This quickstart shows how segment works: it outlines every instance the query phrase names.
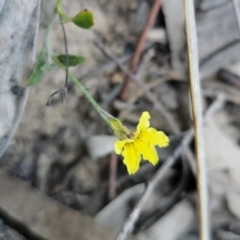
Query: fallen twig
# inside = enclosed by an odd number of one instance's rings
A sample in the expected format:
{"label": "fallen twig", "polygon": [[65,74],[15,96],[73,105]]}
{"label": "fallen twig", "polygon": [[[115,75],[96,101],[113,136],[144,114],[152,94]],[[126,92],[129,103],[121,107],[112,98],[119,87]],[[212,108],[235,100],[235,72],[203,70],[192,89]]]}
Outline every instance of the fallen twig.
{"label": "fallen twig", "polygon": [[[158,13],[162,3],[162,0],[155,0],[150,13],[148,19],[147,23],[142,33],[138,43],[134,54],[133,57],[130,70],[133,72],[135,72],[140,60],[140,57],[144,48],[145,43],[147,38],[148,33],[152,28],[154,24]],[[125,100],[128,91],[129,85],[131,79],[128,75],[124,82],[122,90],[120,94],[120,98],[121,100]]]}
{"label": "fallen twig", "polygon": [[[170,167],[174,164],[176,160],[180,155],[183,149],[187,146],[188,146],[192,139],[194,135],[194,129],[190,128],[187,132],[183,138],[181,142],[170,157],[166,160],[162,166],[157,172],[153,178],[149,183],[146,190],[139,201],[134,208],[132,212],[127,220],[124,225],[121,231],[116,238],[116,240],[126,240],[131,233],[139,217],[141,212],[148,201],[150,196],[151,196],[155,188],[163,178],[164,178],[168,171]],[[224,100],[218,98],[217,100],[213,102],[211,106],[208,109],[204,117],[206,119],[222,107],[223,101]]]}
{"label": "fallen twig", "polygon": [[186,33],[187,47],[189,70],[190,90],[192,107],[193,119],[195,135],[195,139],[197,166],[197,183],[199,211],[199,224],[200,240],[206,240],[210,239],[209,207],[208,204],[208,193],[206,171],[206,163],[204,145],[203,131],[202,108],[201,90],[199,74],[198,52],[197,45],[196,27],[195,22],[194,8],[194,4],[192,0],[184,0],[185,29]]}

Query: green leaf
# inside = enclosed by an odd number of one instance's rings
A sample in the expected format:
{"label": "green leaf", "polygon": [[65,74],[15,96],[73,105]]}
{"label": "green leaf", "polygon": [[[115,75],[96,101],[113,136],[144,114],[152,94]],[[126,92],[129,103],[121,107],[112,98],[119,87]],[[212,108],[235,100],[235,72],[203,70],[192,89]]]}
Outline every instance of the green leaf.
{"label": "green leaf", "polygon": [[42,69],[45,65],[46,64],[45,59],[45,53],[44,48],[38,55],[36,62],[35,61],[33,72],[30,78],[27,83],[27,86],[31,86],[35,85],[40,82],[41,82],[43,76],[43,72]]}
{"label": "green leaf", "polygon": [[[69,61],[69,67],[74,66],[76,66],[86,61],[86,59],[84,57],[80,56],[72,55],[68,55]],[[67,56],[65,55],[58,55],[60,56],[56,56],[56,57],[60,62],[66,66]]]}
{"label": "green leaf", "polygon": [[92,12],[86,9],[83,11],[82,11],[74,17],[71,21],[76,25],[81,28],[85,29],[89,29],[94,25],[94,21],[93,14]]}

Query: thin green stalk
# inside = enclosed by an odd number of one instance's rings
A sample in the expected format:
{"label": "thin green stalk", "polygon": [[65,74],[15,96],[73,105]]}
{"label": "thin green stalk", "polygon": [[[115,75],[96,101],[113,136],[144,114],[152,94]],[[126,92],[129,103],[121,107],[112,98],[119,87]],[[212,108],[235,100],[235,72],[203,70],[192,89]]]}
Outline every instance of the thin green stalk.
{"label": "thin green stalk", "polygon": [[62,22],[62,18],[60,14],[59,16],[61,23],[64,39],[65,50],[66,58],[66,63],[65,61],[66,69],[66,74],[65,85],[64,90],[64,94],[67,98],[68,87],[69,79],[69,73],[68,75],[69,69],[69,59],[68,48],[67,37],[64,25]]}
{"label": "thin green stalk", "polygon": [[48,25],[46,33],[45,40],[44,44],[46,48],[47,58],[47,62],[50,63],[52,62],[51,56],[52,56],[51,38],[51,36],[53,25],[55,18],[57,15],[57,13],[55,9],[54,12]]}
{"label": "thin green stalk", "polygon": [[[69,76],[70,78],[74,83],[80,90],[82,94],[86,97],[91,104],[96,110],[103,119],[105,121],[109,124],[108,121],[109,117],[114,118],[114,117],[109,114],[99,106],[99,105],[93,98],[86,89],[78,80],[71,72],[69,72]],[[66,67],[55,57],[52,57],[53,61],[62,69],[65,71],[66,71]]]}

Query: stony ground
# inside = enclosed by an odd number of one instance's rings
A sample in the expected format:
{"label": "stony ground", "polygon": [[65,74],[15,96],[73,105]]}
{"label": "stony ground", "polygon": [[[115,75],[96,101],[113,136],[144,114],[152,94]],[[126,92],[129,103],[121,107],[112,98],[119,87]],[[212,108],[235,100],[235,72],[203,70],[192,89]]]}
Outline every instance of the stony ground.
{"label": "stony ground", "polygon": [[[129,59],[133,54],[140,35],[144,28],[153,1],[124,0],[120,1],[106,0],[92,0],[84,1],[73,0],[64,2],[63,8],[70,17],[86,7],[94,13],[95,25],[90,31],[82,30],[70,23],[66,25],[69,50],[70,54],[81,55],[88,59],[85,63],[71,70],[103,108],[123,120],[128,127],[134,129],[143,110],[150,111],[152,126],[167,133],[171,139],[170,147],[159,151],[162,160],[155,168],[143,163],[140,173],[135,176],[128,176],[122,161],[117,161],[117,171],[115,179],[115,187],[116,200],[111,201],[109,190],[112,186],[109,175],[113,172],[111,156],[114,140],[111,132],[85,98],[81,95],[76,87],[70,84],[67,103],[62,104],[59,95],[53,100],[51,106],[45,106],[50,94],[63,87],[65,78],[64,71],[54,69],[51,73],[46,73],[42,82],[31,89],[29,99],[19,128],[13,142],[1,160],[3,166],[33,186],[65,205],[94,217],[103,223],[119,230],[140,195],[144,190],[144,183],[149,180],[173,151],[186,131],[192,125],[191,112],[189,104],[189,92],[185,68],[186,64],[184,54],[180,55],[183,65],[177,75],[173,65],[174,52],[173,43],[167,22],[167,11],[159,13],[154,28],[149,34],[147,47],[143,52],[136,75],[156,98],[166,109],[182,132],[181,136],[174,134],[168,123],[138,86],[131,83],[126,100],[122,101],[117,97],[126,76],[95,46],[95,41],[101,41],[110,52],[127,66],[131,65]],[[212,198],[213,218],[213,231],[217,240],[239,239],[239,204],[237,191],[229,191],[240,185],[238,161],[240,155],[239,146],[239,118],[240,90],[228,79],[223,80],[215,74],[208,75],[203,81],[203,105],[206,110],[220,91],[225,96],[226,102],[223,108],[212,116],[212,121],[207,122],[205,127],[206,151],[210,176],[210,187],[214,189]],[[184,233],[183,240],[197,239],[196,183],[195,178],[189,167],[183,166],[186,159],[182,156],[176,164],[171,168],[144,210],[137,223],[135,232],[150,239],[160,233],[158,229],[166,229],[160,232],[175,232],[165,230],[170,226],[180,235]],[[42,0],[39,50],[43,41],[47,24],[52,13],[55,1]],[[63,33],[57,18],[52,35],[52,48],[55,55],[64,53]],[[0,240],[19,240],[23,237],[0,220]],[[174,225],[172,219],[182,220],[183,214],[186,226],[183,230]],[[177,239],[170,236],[164,236],[166,240]],[[237,81],[239,81],[239,75],[233,70]],[[194,151],[194,141],[189,146]]]}

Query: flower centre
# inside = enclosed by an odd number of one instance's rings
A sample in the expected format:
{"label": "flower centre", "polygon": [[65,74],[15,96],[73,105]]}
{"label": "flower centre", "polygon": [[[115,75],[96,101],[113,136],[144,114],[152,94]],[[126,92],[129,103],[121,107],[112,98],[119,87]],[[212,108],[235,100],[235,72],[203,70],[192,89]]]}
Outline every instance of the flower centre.
{"label": "flower centre", "polygon": [[131,133],[127,134],[127,137],[131,139],[134,138],[134,133],[133,132],[129,132]]}

